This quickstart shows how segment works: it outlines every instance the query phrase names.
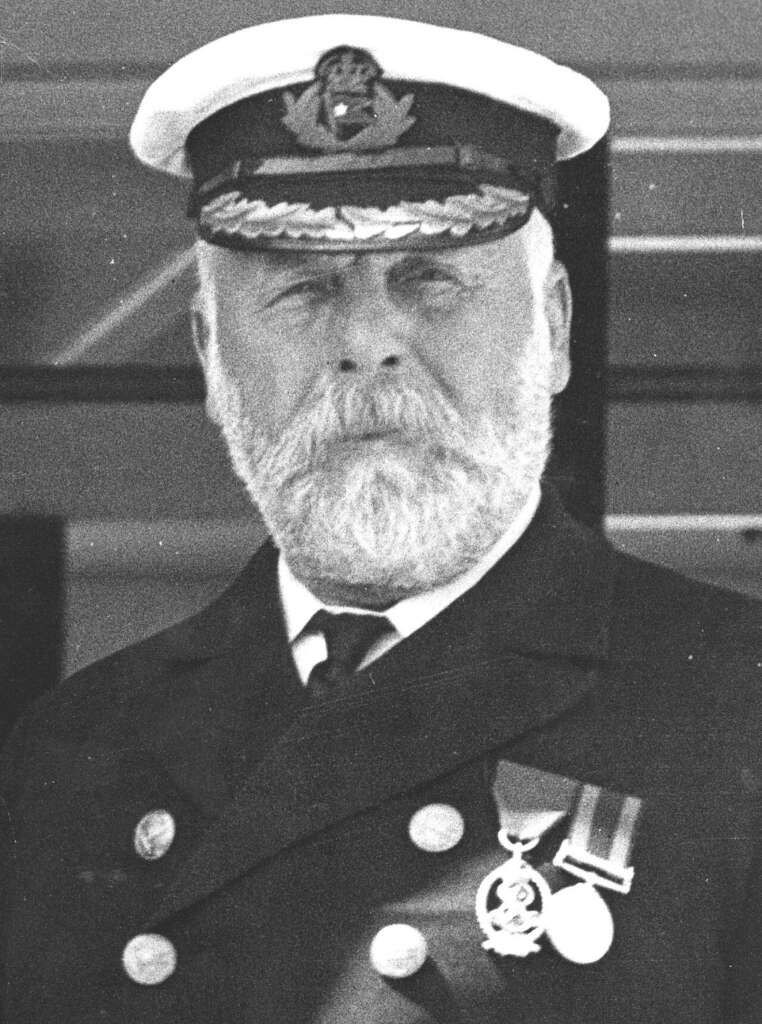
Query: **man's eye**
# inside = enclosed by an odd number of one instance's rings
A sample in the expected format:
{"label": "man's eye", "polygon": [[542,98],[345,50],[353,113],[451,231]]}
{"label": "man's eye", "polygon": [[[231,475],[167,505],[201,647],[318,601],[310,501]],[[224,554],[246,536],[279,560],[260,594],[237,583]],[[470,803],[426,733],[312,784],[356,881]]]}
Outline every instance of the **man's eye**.
{"label": "man's eye", "polygon": [[414,283],[418,282],[425,283],[452,283],[452,279],[449,274],[437,267],[422,267],[405,275],[404,279]]}
{"label": "man's eye", "polygon": [[397,276],[397,286],[404,289],[417,289],[431,297],[447,294],[458,287],[458,281],[444,268],[431,264],[419,264],[402,268]]}
{"label": "man's eye", "polygon": [[293,284],[281,290],[267,303],[268,307],[291,300],[311,301],[324,296],[330,291],[330,282],[322,279],[307,279]]}

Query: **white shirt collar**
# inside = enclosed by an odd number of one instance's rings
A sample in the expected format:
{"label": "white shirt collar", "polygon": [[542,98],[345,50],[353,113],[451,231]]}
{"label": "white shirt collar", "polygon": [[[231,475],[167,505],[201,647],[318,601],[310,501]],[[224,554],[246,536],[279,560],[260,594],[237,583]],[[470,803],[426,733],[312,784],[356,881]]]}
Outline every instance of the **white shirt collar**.
{"label": "white shirt collar", "polygon": [[[395,643],[416,631],[469,590],[486,574],[521,537],[535,515],[540,499],[540,486],[535,485],[522,509],[506,531],[472,568],[455,579],[437,588],[402,600],[383,612],[396,631],[397,636],[381,645],[381,650],[374,649],[371,653],[375,658]],[[326,605],[295,577],[281,554],[278,567],[280,597],[288,640],[292,643],[297,640],[307,624],[316,612],[324,608],[332,613],[375,614],[372,610],[345,606]],[[297,657],[297,668],[305,679],[303,659]]]}

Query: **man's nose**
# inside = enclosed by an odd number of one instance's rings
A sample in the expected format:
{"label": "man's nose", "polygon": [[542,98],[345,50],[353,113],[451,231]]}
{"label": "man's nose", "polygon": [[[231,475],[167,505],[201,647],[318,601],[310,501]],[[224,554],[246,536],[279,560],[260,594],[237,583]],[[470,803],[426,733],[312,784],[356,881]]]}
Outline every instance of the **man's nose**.
{"label": "man's nose", "polygon": [[330,345],[332,365],[342,373],[375,373],[379,371],[394,371],[403,365],[409,353],[408,344],[410,325],[403,312],[379,289],[370,288],[356,291],[342,297],[340,308],[332,319]]}

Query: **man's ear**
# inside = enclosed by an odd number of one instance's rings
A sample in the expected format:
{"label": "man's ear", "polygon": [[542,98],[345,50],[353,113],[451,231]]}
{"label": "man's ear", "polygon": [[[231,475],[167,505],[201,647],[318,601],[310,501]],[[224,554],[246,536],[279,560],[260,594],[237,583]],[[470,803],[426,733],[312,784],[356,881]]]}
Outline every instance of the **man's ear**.
{"label": "man's ear", "polygon": [[193,345],[203,369],[206,369],[209,342],[212,335],[212,328],[208,306],[199,289],[193,297],[190,308]]}
{"label": "man's ear", "polygon": [[567,270],[561,262],[554,260],[548,274],[545,295],[545,311],[550,334],[551,358],[551,388],[553,394],[558,394],[566,387],[571,373],[570,350],[570,343],[572,312],[572,296]]}
{"label": "man's ear", "polygon": [[208,380],[209,350],[214,328],[211,320],[212,312],[200,288],[193,297],[190,310],[193,345],[202,368],[207,385],[205,404],[207,416],[213,423],[219,423],[218,413],[208,386]]}

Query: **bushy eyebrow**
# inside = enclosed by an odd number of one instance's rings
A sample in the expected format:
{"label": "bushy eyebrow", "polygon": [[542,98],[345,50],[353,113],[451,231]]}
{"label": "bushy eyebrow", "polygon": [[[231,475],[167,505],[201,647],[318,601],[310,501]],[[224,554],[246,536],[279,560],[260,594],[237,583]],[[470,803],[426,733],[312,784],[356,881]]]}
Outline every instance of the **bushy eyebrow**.
{"label": "bushy eyebrow", "polygon": [[[364,260],[379,259],[380,253],[352,252],[333,253],[274,250],[268,250],[256,254],[261,260],[260,266],[268,273],[278,277],[290,277],[303,274],[325,276],[343,273]],[[382,256],[384,271],[390,280],[404,276],[408,272],[427,267],[438,268],[458,278],[463,282],[478,283],[482,269],[480,262],[469,255],[470,250],[448,250],[422,251],[411,250],[386,253]]]}
{"label": "bushy eyebrow", "polygon": [[419,251],[411,251],[388,268],[387,275],[390,280],[403,279],[406,274],[429,269],[437,270],[468,289],[478,287],[483,282],[483,267],[468,254],[470,250],[462,249]]}
{"label": "bushy eyebrow", "polygon": [[355,263],[362,257],[362,253],[328,253],[300,251],[268,250],[260,254],[264,262],[264,267],[280,272],[316,272],[324,273],[333,269],[344,269]]}
{"label": "bushy eyebrow", "polygon": [[406,254],[400,259],[394,262],[389,268],[389,272],[424,267],[440,267],[453,270],[457,270],[457,262],[447,259],[442,252],[423,252],[413,251]]}

